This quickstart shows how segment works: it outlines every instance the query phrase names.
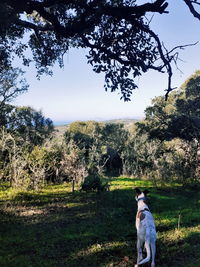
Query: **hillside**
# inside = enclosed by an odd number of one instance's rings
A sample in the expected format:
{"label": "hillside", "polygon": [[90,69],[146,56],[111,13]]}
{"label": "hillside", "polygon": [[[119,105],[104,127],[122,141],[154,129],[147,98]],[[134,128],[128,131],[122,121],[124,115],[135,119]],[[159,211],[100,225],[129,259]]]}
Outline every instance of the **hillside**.
{"label": "hillside", "polygon": [[126,125],[130,124],[135,123],[141,120],[142,119],[114,119],[110,120],[106,120],[102,122],[109,124],[116,123],[120,123]]}
{"label": "hillside", "polygon": [[64,135],[63,134],[66,132],[68,125],[58,125],[60,126],[55,126],[55,133],[56,137],[60,137]]}
{"label": "hillside", "polygon": [[[99,122],[107,124],[114,124],[118,123],[121,124],[125,124],[123,125],[127,128],[132,127],[130,126],[137,122],[141,120],[139,119],[111,119],[113,120],[109,120],[99,121]],[[55,134],[57,138],[58,136],[58,138],[62,136],[63,136],[63,135],[70,123],[69,124],[61,125],[56,125],[55,128]]]}

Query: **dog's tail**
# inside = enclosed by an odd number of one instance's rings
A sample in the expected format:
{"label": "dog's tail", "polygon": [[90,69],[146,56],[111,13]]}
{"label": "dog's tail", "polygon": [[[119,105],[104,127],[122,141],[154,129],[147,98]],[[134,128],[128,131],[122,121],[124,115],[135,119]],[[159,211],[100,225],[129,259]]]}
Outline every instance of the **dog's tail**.
{"label": "dog's tail", "polygon": [[149,262],[151,258],[151,254],[150,241],[145,241],[145,246],[147,254],[147,257],[141,260],[138,264],[139,265]]}

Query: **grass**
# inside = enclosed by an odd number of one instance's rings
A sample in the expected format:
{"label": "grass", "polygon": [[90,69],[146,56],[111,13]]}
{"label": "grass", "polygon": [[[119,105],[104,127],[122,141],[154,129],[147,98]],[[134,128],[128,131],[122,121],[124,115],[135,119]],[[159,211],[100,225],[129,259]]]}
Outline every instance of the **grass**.
{"label": "grass", "polygon": [[[0,266],[44,266],[90,267],[132,266],[136,261],[136,236],[135,225],[136,203],[134,199],[133,187],[149,188],[150,192],[149,206],[155,218],[158,234],[156,262],[158,266],[189,266],[200,266],[200,193],[178,187],[154,188],[150,182],[137,180],[132,178],[119,177],[111,180],[110,191],[99,193],[88,193],[76,191],[73,195],[71,191],[71,185],[67,184],[48,186],[37,192],[31,191],[27,192],[14,190],[4,185],[0,186]],[[177,230],[179,213],[180,215],[180,228]]]}

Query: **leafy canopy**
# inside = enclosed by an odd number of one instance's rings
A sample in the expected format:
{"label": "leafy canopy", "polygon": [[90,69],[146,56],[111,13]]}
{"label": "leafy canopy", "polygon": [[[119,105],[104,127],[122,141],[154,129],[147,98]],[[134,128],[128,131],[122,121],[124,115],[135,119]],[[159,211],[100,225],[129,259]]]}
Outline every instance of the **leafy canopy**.
{"label": "leafy canopy", "polygon": [[[88,61],[92,66],[94,71],[98,73],[103,72],[105,75],[105,89],[113,91],[120,90],[122,97],[125,101],[129,100],[133,89],[137,87],[134,78],[151,69],[161,72],[167,71],[168,75],[168,81],[167,94],[172,90],[171,83],[172,71],[171,62],[178,56],[174,49],[167,51],[163,46],[157,34],[152,31],[147,14],[152,13],[158,13],[162,14],[167,13],[168,2],[164,0],[156,0],[142,4],[138,4],[139,1],[133,0],[20,0],[1,0],[0,7],[0,60],[1,66],[6,66],[11,65],[14,56],[20,57],[23,61],[24,65],[29,65],[31,61],[34,61],[39,75],[43,73],[51,73],[51,67],[57,62],[63,67],[63,57],[70,47],[76,47],[87,48],[88,52]],[[197,16],[198,14],[195,8],[199,1],[183,0],[188,6],[193,14]],[[32,56],[27,59],[27,51],[32,51]]]}
{"label": "leafy canopy", "polygon": [[191,141],[200,142],[200,71],[196,71],[193,75],[186,80],[179,90],[173,92],[170,96],[167,102],[161,97],[155,98],[152,102],[152,106],[148,107],[145,112],[146,116],[144,122],[137,124],[141,132],[147,132],[151,138],[157,138],[163,141],[166,140],[171,140],[175,138],[179,138],[185,141]]}

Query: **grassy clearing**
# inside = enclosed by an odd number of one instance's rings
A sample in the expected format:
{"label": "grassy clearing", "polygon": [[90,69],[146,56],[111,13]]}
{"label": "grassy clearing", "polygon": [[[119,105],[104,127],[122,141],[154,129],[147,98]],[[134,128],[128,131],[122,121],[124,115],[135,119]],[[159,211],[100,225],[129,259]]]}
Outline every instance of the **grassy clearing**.
{"label": "grassy clearing", "polygon": [[[200,266],[200,193],[184,189],[180,187],[154,188],[150,182],[120,177],[111,180],[110,192],[97,193],[71,192],[71,185],[68,184],[49,186],[38,192],[31,192],[16,191],[2,185],[0,191],[0,266],[51,266],[84,267],[93,266],[97,267],[106,266],[133,266],[136,260],[136,239],[135,222],[136,204],[134,197],[133,187],[138,186],[151,189],[150,206],[155,218],[158,232],[157,253],[157,266]],[[179,231],[177,227],[179,213],[181,216]]]}

